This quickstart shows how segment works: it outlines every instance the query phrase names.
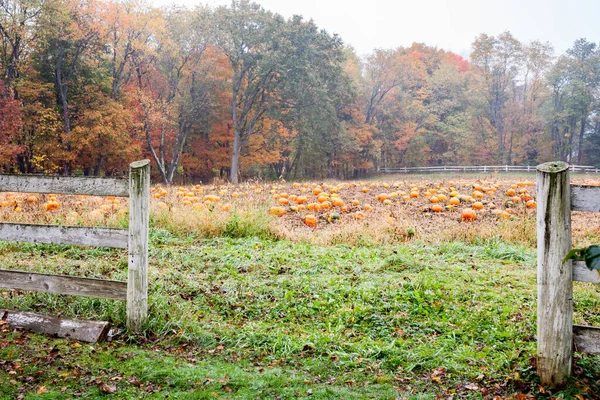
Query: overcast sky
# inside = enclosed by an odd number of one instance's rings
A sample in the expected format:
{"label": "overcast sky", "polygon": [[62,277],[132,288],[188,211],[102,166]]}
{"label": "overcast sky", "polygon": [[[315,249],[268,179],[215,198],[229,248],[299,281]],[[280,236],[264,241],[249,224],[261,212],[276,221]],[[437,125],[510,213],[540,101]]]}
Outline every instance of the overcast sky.
{"label": "overcast sky", "polygon": [[[570,47],[576,39],[584,37],[597,44],[600,40],[600,0],[381,0],[254,0],[265,8],[287,17],[298,14],[307,19],[313,19],[319,27],[341,36],[345,43],[352,45],[361,56],[377,48],[394,48],[400,46],[409,46],[414,42],[420,42],[455,52],[466,57],[470,51],[470,46],[476,36],[483,32],[494,36],[508,30],[520,41],[527,42],[532,40],[549,41],[555,48],[556,55]],[[230,4],[231,0],[153,0],[155,4],[160,6],[172,3],[183,4],[190,7],[203,3],[213,6]]]}

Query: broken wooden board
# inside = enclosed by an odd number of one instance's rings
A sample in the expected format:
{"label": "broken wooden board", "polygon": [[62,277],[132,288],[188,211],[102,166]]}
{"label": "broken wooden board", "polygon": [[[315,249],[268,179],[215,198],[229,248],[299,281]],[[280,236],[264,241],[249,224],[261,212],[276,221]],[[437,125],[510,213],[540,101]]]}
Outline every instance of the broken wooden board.
{"label": "broken wooden board", "polygon": [[69,338],[80,341],[94,343],[104,340],[108,334],[109,328],[109,323],[104,321],[89,321],[61,319],[56,317],[36,313],[8,310],[0,310],[0,316],[10,328],[17,329],[29,330],[63,338]]}

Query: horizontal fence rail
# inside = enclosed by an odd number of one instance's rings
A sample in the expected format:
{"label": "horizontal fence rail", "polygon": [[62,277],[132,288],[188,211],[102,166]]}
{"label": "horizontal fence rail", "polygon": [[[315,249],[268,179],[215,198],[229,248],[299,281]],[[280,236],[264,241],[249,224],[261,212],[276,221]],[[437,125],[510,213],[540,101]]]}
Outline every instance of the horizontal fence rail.
{"label": "horizontal fence rail", "polygon": [[595,186],[571,185],[571,208],[573,211],[577,211],[600,212],[600,187]]}
{"label": "horizontal fence rail", "polygon": [[15,289],[50,293],[119,300],[126,300],[127,294],[127,282],[99,279],[37,273],[21,271],[0,270],[0,288]]}
{"label": "horizontal fence rail", "polygon": [[588,269],[584,261],[574,261],[573,264],[573,281],[585,282],[590,283],[600,283],[600,276],[597,270],[592,270]]}
{"label": "horizontal fence rail", "polygon": [[600,328],[588,326],[573,325],[573,332],[574,350],[578,352],[590,354],[600,354]]}
{"label": "horizontal fence rail", "polygon": [[[581,211],[596,212],[600,211],[600,186],[592,186],[576,185],[570,184],[571,198],[571,211]],[[593,283],[600,283],[600,276],[596,270],[592,271],[587,268],[585,262],[581,261],[575,261],[573,264],[573,281]]]}
{"label": "horizontal fence rail", "polygon": [[[384,168],[378,168],[377,172],[385,174],[402,174],[419,173],[470,172],[536,172],[536,166],[524,166],[498,165],[496,166],[443,166],[421,167],[406,167]],[[600,173],[600,168],[592,166],[584,166],[570,165],[568,169],[572,172],[589,173]]]}
{"label": "horizontal fence rail", "polygon": [[117,178],[70,177],[55,176],[27,175],[8,175],[0,174],[0,192],[44,193],[53,194],[107,196],[129,197],[129,179]]}
{"label": "horizontal fence rail", "polygon": [[32,224],[0,223],[0,240],[7,241],[49,244],[58,244],[92,246],[119,248],[128,249],[128,238],[129,230],[125,229],[94,227],[64,226],[36,225]]}

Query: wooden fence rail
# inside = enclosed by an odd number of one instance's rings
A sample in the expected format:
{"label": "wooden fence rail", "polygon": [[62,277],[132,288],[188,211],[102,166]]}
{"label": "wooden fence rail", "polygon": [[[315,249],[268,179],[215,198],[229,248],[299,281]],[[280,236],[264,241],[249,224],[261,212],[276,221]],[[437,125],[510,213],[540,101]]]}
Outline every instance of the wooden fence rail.
{"label": "wooden fence rail", "polygon": [[150,163],[148,159],[131,163],[129,179],[38,176],[14,175],[0,175],[0,192],[50,193],[63,194],[80,194],[100,196],[130,197],[129,229],[118,229],[94,227],[55,226],[26,224],[0,223],[0,240],[5,241],[111,247],[128,249],[128,282],[55,275],[11,270],[0,270],[0,288],[25,290],[121,300],[127,300],[127,326],[135,331],[140,329],[147,316],[147,298],[148,234],[150,182]]}
{"label": "wooden fence rail", "polygon": [[[536,172],[536,166],[522,166],[500,165],[494,166],[444,166],[422,167],[407,167],[385,168],[378,168],[376,172],[386,174],[400,174],[423,173],[438,173],[467,172],[481,172],[485,173],[498,172]],[[592,166],[586,166],[570,165],[568,169],[572,172],[587,173],[600,173],[600,168]]]}
{"label": "wooden fence rail", "polygon": [[537,167],[537,250],[538,255],[537,272],[537,372],[543,385],[556,386],[563,384],[571,373],[573,348],[581,352],[600,354],[600,328],[572,325],[573,310],[573,281],[600,283],[599,271],[590,271],[583,262],[564,261],[566,255],[571,248],[571,211],[600,211],[600,187],[588,186],[570,185],[569,178],[570,166],[562,161],[542,164]]}

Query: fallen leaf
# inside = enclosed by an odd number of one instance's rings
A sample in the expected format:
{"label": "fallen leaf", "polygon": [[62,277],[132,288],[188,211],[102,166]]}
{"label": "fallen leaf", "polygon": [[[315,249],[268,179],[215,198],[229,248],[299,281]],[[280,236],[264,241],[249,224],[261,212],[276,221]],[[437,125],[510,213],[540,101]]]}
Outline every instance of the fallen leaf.
{"label": "fallen leaf", "polygon": [[44,386],[42,386],[37,390],[37,394],[42,394],[47,391],[47,388]]}
{"label": "fallen leaf", "polygon": [[100,390],[104,393],[106,393],[111,394],[116,392],[116,385],[107,385],[106,383],[102,383],[100,386]]}
{"label": "fallen leaf", "polygon": [[141,382],[139,378],[134,376],[130,376],[129,378],[128,376],[128,381],[131,385],[136,386],[141,386]]}

